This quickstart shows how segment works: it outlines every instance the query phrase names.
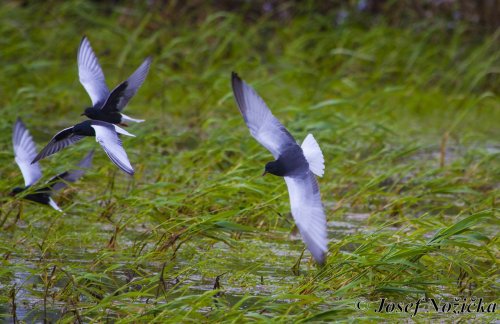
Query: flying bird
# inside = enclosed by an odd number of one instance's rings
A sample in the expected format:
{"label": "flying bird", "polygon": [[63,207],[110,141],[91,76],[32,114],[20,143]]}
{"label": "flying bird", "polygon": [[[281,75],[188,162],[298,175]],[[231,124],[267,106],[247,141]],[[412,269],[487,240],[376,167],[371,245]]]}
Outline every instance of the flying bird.
{"label": "flying bird", "polygon": [[95,137],[96,141],[100,144],[112,162],[129,175],[133,175],[134,171],[130,163],[127,155],[118,136],[118,133],[129,136],[136,137],[116,125],[102,121],[96,120],[86,120],[86,121],[65,129],[57,133],[51,140],[39,153],[31,162],[33,164],[40,160],[57,152],[68,146],[77,142],[87,136]]}
{"label": "flying bird", "polygon": [[86,172],[82,169],[91,167],[93,155],[93,150],[88,153],[83,160],[80,161],[77,169],[64,172],[54,177],[47,182],[45,186],[34,190],[29,189],[42,177],[41,169],[38,163],[31,163],[36,154],[36,146],[29,132],[19,117],[13,127],[13,145],[15,156],[15,160],[22,172],[25,183],[25,187],[16,187],[11,191],[10,195],[15,196],[24,191],[29,191],[21,198],[43,204],[48,205],[58,211],[62,211],[51,196],[56,191],[58,191],[66,187],[68,182],[75,182]]}
{"label": "flying bird", "polygon": [[239,109],[252,135],[257,141],[271,152],[276,160],[266,164],[264,174],[268,173],[283,177],[287,185],[289,194],[292,214],[304,242],[318,264],[324,264],[327,251],[327,241],[326,218],[322,204],[318,184],[314,175],[320,176],[324,175],[324,161],[322,151],[313,136],[309,133],[300,147],[288,131],[273,115],[261,97],[233,71],[232,76],[232,88]]}
{"label": "flying bird", "polygon": [[81,41],[78,51],[77,58],[79,77],[80,82],[86,90],[90,97],[92,102],[92,106],[85,109],[83,115],[91,119],[99,120],[115,124],[120,124],[127,127],[127,122],[142,122],[145,120],[131,118],[122,113],[124,108],[137,91],[144,81],[148,73],[151,62],[151,57],[147,57],[135,72],[126,80],[121,83],[114,89],[110,92],[106,84],[104,74],[101,67],[88,39],[84,36]]}

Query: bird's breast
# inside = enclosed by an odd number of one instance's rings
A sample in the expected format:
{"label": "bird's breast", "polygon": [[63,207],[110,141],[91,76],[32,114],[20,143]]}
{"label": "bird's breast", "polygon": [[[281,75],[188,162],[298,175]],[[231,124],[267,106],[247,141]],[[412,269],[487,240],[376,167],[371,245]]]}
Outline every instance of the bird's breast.
{"label": "bird's breast", "polygon": [[291,146],[281,154],[277,161],[282,169],[283,176],[297,176],[305,173],[308,169],[308,164],[303,153],[302,149],[297,145],[293,145],[295,146]]}

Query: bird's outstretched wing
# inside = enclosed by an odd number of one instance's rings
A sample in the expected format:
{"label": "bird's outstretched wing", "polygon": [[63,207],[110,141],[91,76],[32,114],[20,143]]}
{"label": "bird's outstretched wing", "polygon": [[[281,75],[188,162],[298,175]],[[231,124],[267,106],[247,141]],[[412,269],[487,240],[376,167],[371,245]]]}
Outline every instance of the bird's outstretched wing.
{"label": "bird's outstretched wing", "polygon": [[101,121],[97,121],[93,120],[90,125],[94,128],[96,135],[95,134],[96,140],[103,148],[110,159],[122,170],[130,175],[134,175],[134,171],[131,165],[127,155],[122,145],[122,143],[115,129],[115,125]]}
{"label": "bird's outstretched wing", "polygon": [[62,189],[66,187],[68,182],[74,182],[84,175],[85,171],[91,166],[94,153],[94,150],[91,150],[78,164],[78,169],[70,170],[62,173],[54,177],[48,181],[49,186],[53,191],[57,191]]}
{"label": "bird's outstretched wing", "polygon": [[84,36],[81,41],[78,51],[77,58],[79,78],[80,82],[86,90],[90,97],[94,108],[101,107],[106,100],[109,94],[109,90],[106,84],[104,75],[100,65],[88,39]]}
{"label": "bird's outstretched wing", "polygon": [[80,135],[75,135],[73,132],[73,126],[68,128],[64,129],[56,134],[51,140],[39,153],[33,160],[31,163],[35,163],[40,160],[55,153],[85,137]]}
{"label": "bird's outstretched wing", "polygon": [[292,213],[294,219],[303,239],[314,258],[319,264],[323,264],[325,260],[325,256],[327,251],[327,225],[326,218],[321,200],[319,188],[315,177],[309,170],[307,173],[299,177],[284,177],[288,188]]}
{"label": "bird's outstretched wing", "polygon": [[276,159],[285,151],[288,146],[297,144],[294,138],[280,122],[276,119],[260,96],[235,73],[233,71],[232,76],[232,84],[233,92],[235,96],[237,104],[249,129],[251,134],[254,138],[271,152]]}
{"label": "bird's outstretched wing", "polygon": [[119,111],[117,107],[123,99],[123,97],[128,86],[128,81],[124,81],[112,90],[108,97],[102,106],[101,111],[105,113],[110,113]]}
{"label": "bird's outstretched wing", "polygon": [[42,177],[41,169],[38,163],[31,164],[36,155],[36,146],[29,132],[20,118],[18,118],[13,128],[13,145],[15,156],[15,160],[22,172],[26,187],[30,186],[37,182]]}
{"label": "bird's outstretched wing", "polygon": [[116,106],[117,111],[122,111],[141,86],[147,76],[150,66],[152,59],[151,57],[147,57],[143,62],[129,78],[124,82],[127,82],[127,86],[123,92],[123,96],[120,96],[118,104]]}

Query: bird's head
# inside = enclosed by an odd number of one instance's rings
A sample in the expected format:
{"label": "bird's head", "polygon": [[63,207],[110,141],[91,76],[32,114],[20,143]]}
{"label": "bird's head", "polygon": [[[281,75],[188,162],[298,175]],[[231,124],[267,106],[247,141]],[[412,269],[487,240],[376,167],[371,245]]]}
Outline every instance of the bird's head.
{"label": "bird's head", "polygon": [[90,118],[94,115],[94,108],[92,107],[87,107],[81,115],[82,116],[86,116]]}
{"label": "bird's head", "polygon": [[265,167],[264,173],[262,174],[263,176],[267,174],[268,173],[279,176],[283,176],[282,168],[281,168],[279,163],[277,161],[273,161],[266,164]]}
{"label": "bird's head", "polygon": [[24,188],[19,187],[15,187],[10,193],[9,195],[12,196],[14,196],[21,192],[25,190]]}

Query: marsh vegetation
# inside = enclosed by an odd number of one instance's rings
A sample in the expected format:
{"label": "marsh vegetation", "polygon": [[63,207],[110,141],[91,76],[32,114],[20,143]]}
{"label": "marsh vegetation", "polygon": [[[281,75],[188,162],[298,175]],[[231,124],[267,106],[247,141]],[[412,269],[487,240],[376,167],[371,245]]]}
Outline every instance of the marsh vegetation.
{"label": "marsh vegetation", "polygon": [[[454,296],[481,297],[490,302],[498,301],[498,209],[500,174],[499,31],[476,33],[465,22],[451,25],[439,20],[397,26],[379,19],[365,24],[307,9],[289,16],[272,13],[246,16],[243,11],[206,8],[177,11],[167,5],[152,8],[119,2],[110,7],[87,1],[50,2],[47,6],[9,1],[0,5],[0,62],[1,151],[0,314],[2,320],[85,322],[235,321],[384,320],[409,319],[409,313],[376,313],[381,298],[408,303],[427,296],[452,302]],[[77,182],[54,197],[64,213],[8,197],[10,190],[23,182],[14,160],[11,141],[12,127],[17,117],[23,117],[40,149],[56,131],[84,120],[79,114],[90,101],[77,78],[76,51],[83,34],[90,38],[110,85],[124,80],[149,54],[154,58],[146,81],[127,107],[127,113],[147,121],[126,128],[138,137],[122,139],[136,173],[132,178],[117,170],[102,151],[96,151],[92,168]],[[326,266],[317,267],[294,229],[285,184],[281,178],[260,176],[271,155],[250,136],[236,106],[230,86],[231,71],[236,71],[260,93],[274,113],[298,139],[312,132],[324,152],[326,169],[319,183],[327,216],[330,243]],[[96,143],[89,139],[40,162],[47,178],[75,165]],[[418,313],[416,319],[470,320],[480,316],[485,321],[495,319],[495,313],[442,314],[431,311]]]}

